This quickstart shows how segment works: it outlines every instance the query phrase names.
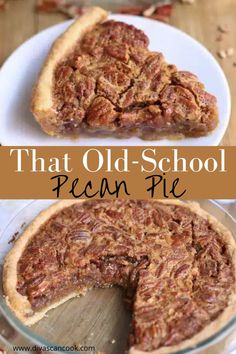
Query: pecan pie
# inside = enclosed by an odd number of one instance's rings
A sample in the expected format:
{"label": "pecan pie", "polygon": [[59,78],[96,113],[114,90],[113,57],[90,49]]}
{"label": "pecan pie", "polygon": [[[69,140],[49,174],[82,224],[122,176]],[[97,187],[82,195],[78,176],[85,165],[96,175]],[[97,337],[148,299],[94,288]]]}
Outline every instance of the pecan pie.
{"label": "pecan pie", "polygon": [[204,90],[204,86],[195,75],[185,71],[178,71],[176,67],[167,63],[161,53],[153,52],[148,49],[149,40],[143,31],[125,23],[109,20],[105,21],[108,13],[99,8],[91,8],[75,22],[68,29],[54,44],[44,65],[34,90],[32,101],[32,112],[43,129],[47,134],[55,136],[77,136],[82,133],[93,135],[111,135],[117,137],[124,137],[137,136],[143,139],[155,139],[167,136],[180,137],[194,137],[205,136],[216,127],[218,120],[216,98]]}
{"label": "pecan pie", "polygon": [[201,209],[198,204],[175,201],[156,201],[116,200],[114,201],[62,201],[52,206],[40,214],[17,241],[5,259],[3,276],[4,290],[7,302],[18,318],[27,325],[31,325],[38,321],[51,309],[73,297],[85,294],[88,289],[95,287],[109,287],[115,285],[123,288],[126,298],[131,305],[132,317],[132,328],[130,336],[130,348],[129,353],[138,354],[150,352],[158,354],[167,353],[193,345],[216,332],[226,324],[235,313],[235,242],[233,236],[221,223]]}

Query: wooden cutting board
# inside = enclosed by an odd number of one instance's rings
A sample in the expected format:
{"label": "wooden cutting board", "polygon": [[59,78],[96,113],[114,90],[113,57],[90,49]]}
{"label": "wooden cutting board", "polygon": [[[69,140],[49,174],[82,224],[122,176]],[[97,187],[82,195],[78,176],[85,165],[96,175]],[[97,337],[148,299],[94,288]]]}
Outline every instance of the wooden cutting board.
{"label": "wooden cutting board", "polygon": [[[95,350],[89,350],[85,353],[92,354],[98,353],[105,354],[124,354],[126,350],[126,345],[128,336],[130,329],[130,314],[122,300],[122,292],[118,289],[113,288],[111,289],[97,289],[90,292],[84,297],[72,300],[59,307],[58,309],[50,312],[49,317],[42,320],[31,328],[31,331],[53,343],[60,345],[66,345],[71,346],[76,344],[77,346],[82,345],[89,347],[95,347]],[[3,341],[1,344],[1,333],[11,345],[34,345],[13,330],[11,328],[4,318],[0,316],[0,348],[6,348],[8,353],[14,353]],[[203,354],[226,354],[235,334],[233,332],[228,338],[208,349],[200,351]]]}

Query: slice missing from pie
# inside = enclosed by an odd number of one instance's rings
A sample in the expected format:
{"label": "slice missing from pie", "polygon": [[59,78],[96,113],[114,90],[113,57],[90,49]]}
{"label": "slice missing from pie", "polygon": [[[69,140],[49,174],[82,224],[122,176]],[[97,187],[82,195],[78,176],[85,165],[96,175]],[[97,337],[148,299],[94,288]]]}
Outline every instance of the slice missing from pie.
{"label": "slice missing from pie", "polygon": [[39,215],[16,242],[4,261],[3,284],[7,303],[21,321],[27,325],[32,325],[41,319],[49,310],[74,297],[86,294],[87,290],[96,287],[104,287],[117,286],[122,287],[131,304],[132,318],[132,327],[130,335],[130,354],[150,353],[155,354],[170,353],[193,346],[214,334],[230,321],[236,312],[235,295],[235,240],[231,233],[219,222],[200,208],[198,204],[175,201],[154,201],[117,200],[113,201],[62,201],[51,206]]}
{"label": "slice missing from pie", "polygon": [[150,140],[165,137],[195,137],[206,136],[217,126],[218,116],[216,98],[204,90],[204,86],[195,75],[185,71],[178,71],[176,67],[167,63],[161,53],[148,50],[149,40],[144,32],[132,26],[122,22],[107,20],[107,12],[99,8],[91,8],[68,28],[56,41],[50,51],[35,87],[32,99],[32,112],[44,131],[48,134],[54,136],[78,136],[82,133],[93,135],[108,135],[120,138],[134,136]]}

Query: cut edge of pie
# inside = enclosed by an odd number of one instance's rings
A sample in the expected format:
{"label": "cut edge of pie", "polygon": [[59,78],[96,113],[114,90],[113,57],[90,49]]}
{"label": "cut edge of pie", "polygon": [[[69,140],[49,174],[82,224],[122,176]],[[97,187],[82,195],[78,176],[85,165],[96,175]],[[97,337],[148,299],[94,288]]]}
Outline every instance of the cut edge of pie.
{"label": "cut edge of pie", "polygon": [[18,261],[23,253],[28,243],[41,225],[45,222],[55,213],[75,203],[82,203],[83,200],[76,201],[70,200],[63,200],[63,201],[53,204],[45,210],[43,210],[27,228],[16,242],[14,246],[5,258],[3,272],[3,286],[6,302],[16,315],[25,325],[30,326],[42,319],[49,310],[54,308],[65,302],[71,298],[82,295],[81,293],[73,293],[59,301],[34,314],[33,314],[31,305],[26,296],[22,296],[16,289],[17,283],[17,267]]}
{"label": "cut edge of pie", "polygon": [[[148,38],[144,32],[135,27],[119,21],[106,21],[108,17],[108,12],[98,7],[91,7],[62,34],[54,43],[43,66],[33,91],[31,103],[31,111],[44,132],[50,136],[75,138],[84,133],[94,136],[113,136],[119,138],[135,136],[145,140],[155,140],[164,138],[177,139],[188,137],[199,137],[208,135],[215,129],[219,121],[219,117],[216,97],[208,93],[203,85],[195,75],[185,71],[178,70],[175,65],[168,64],[161,53],[153,52],[148,48]],[[88,48],[78,51],[77,44],[83,41],[84,37],[95,29],[94,35],[98,42],[95,49],[103,49],[103,54],[90,53]],[[96,26],[107,24],[105,32],[96,38]],[[80,59],[73,62],[72,56],[77,54]],[[102,43],[102,38],[110,38],[106,44]],[[94,39],[92,32],[87,45],[92,45],[89,40]],[[137,41],[136,45],[127,42]]]}
{"label": "cut edge of pie", "polygon": [[55,135],[48,125],[46,120],[56,118],[56,112],[53,106],[53,94],[52,89],[53,85],[54,73],[55,68],[66,55],[70,53],[77,41],[91,28],[107,19],[109,13],[103,9],[98,7],[91,7],[88,11],[81,16],[78,20],[74,21],[64,33],[59,37],[57,39],[52,46],[40,73],[34,88],[32,98],[31,109],[36,119],[41,126],[44,127],[45,132],[50,135]]}
{"label": "cut edge of pie", "polygon": [[[82,203],[86,200],[64,200],[54,204],[42,211],[26,229],[17,241],[6,257],[4,262],[3,273],[3,286],[6,302],[18,319],[20,319],[25,325],[30,326],[42,319],[49,310],[55,308],[70,299],[78,296],[85,295],[86,291],[73,292],[56,302],[35,313],[33,311],[31,305],[26,296],[22,296],[17,290],[17,264],[27,245],[38,229],[51,217],[63,209],[77,203]],[[234,294],[231,295],[228,305],[218,317],[191,338],[183,341],[177,345],[159,348],[148,352],[131,347],[129,351],[130,354],[144,354],[148,353],[155,354],[167,354],[193,346],[217,333],[220,330],[230,321],[235,314],[236,310],[236,285],[234,285]],[[217,219],[201,208],[199,204],[195,202],[184,202],[177,200],[157,200],[162,203],[182,206],[186,208],[205,219],[209,222],[213,229],[221,235],[231,257],[235,274],[236,272],[236,242],[231,232],[220,222]]]}

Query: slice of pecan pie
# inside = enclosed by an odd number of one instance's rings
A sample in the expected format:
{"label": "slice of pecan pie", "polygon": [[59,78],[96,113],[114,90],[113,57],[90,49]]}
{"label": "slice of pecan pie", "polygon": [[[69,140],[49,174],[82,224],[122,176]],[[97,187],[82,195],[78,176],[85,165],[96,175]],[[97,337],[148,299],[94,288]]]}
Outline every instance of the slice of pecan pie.
{"label": "slice of pecan pie", "polygon": [[73,297],[85,294],[87,290],[96,287],[109,287],[114,285],[122,287],[129,299],[133,316],[130,338],[130,354],[153,353],[169,353],[191,346],[215,333],[225,325],[236,312],[235,295],[235,241],[231,233],[221,223],[201,209],[198,204],[175,201],[154,201],[116,200],[114,201],[62,201],[53,205],[39,215],[16,242],[5,260],[3,284],[7,303],[19,319],[27,325],[31,325],[38,321],[51,309]]}
{"label": "slice of pecan pie", "polygon": [[122,137],[138,136],[144,139],[155,139],[167,136],[180,137],[194,137],[205,136],[216,127],[218,120],[218,115],[215,97],[205,91],[203,84],[199,82],[196,76],[186,71],[178,71],[176,67],[167,63],[161,53],[151,52],[148,48],[149,41],[144,32],[128,24],[110,20],[106,21],[107,13],[99,8],[91,8],[67,29],[55,42],[44,65],[34,90],[32,101],[32,111],[36,119],[47,134],[57,136],[77,136],[81,133]]}

